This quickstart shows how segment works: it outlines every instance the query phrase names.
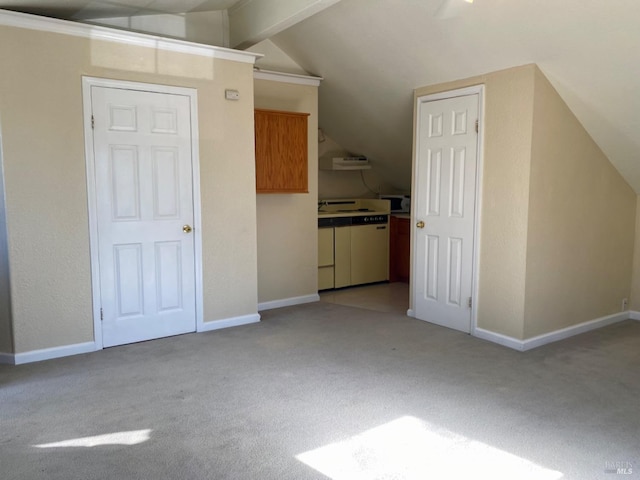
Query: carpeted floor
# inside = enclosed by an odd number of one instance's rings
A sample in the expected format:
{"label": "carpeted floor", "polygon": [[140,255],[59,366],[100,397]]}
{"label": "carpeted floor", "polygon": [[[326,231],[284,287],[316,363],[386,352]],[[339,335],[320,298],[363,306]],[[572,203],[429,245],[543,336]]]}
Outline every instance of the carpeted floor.
{"label": "carpeted floor", "polygon": [[630,478],[640,478],[640,322],[627,321],[525,353],[521,353],[395,313],[384,313],[321,302],[263,312],[262,323],[202,334],[193,334],[103,350],[95,353],[15,367],[0,366],[0,479],[29,479],[331,479],[338,480],[391,479],[401,480],[458,478],[591,480],[616,478],[617,468],[631,468]]}

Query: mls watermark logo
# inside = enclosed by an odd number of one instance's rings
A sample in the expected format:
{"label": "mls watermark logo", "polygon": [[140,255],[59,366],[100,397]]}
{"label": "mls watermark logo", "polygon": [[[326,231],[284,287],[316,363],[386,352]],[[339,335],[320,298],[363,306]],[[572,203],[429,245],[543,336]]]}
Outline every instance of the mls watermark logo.
{"label": "mls watermark logo", "polygon": [[618,461],[616,462],[605,462],[605,466],[604,473],[612,474],[627,475],[633,475],[633,466],[632,462],[626,461]]}

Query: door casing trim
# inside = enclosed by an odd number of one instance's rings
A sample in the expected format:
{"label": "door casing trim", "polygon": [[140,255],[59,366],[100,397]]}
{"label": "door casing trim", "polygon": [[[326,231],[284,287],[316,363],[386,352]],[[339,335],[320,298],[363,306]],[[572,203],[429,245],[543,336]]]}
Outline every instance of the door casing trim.
{"label": "door casing trim", "polygon": [[195,331],[203,331],[203,290],[201,216],[199,137],[197,102],[197,89],[162,85],[83,76],[82,81],[83,109],[83,118],[85,142],[85,155],[87,182],[91,275],[95,351],[103,349],[102,326],[100,315],[101,303],[101,297],[97,210],[97,196],[95,174],[95,160],[93,143],[91,88],[94,86],[147,92],[180,95],[188,97],[190,102],[193,212],[194,218],[193,232],[194,236],[195,288],[195,312],[196,318]]}
{"label": "door casing trim", "polygon": [[[481,225],[483,169],[484,161],[483,155],[484,149],[484,114],[485,108],[484,101],[484,84],[442,92],[420,96],[416,98],[416,111],[414,133],[414,154],[412,172],[412,202],[416,202],[417,182],[415,170],[420,148],[417,136],[420,125],[419,109],[421,104],[439,100],[478,94],[478,130],[475,199],[474,228],[474,241],[472,265],[472,299],[470,333],[475,336],[477,325],[477,313],[479,290],[479,269]],[[410,287],[411,305],[407,312],[408,316],[415,317],[415,293],[414,289],[415,281],[414,277],[416,270],[415,266],[411,267]],[[411,227],[411,243],[412,247],[411,256],[413,262],[416,257],[413,251],[413,245],[415,245],[415,228]],[[413,226],[416,221],[415,204],[411,206],[411,221]]]}

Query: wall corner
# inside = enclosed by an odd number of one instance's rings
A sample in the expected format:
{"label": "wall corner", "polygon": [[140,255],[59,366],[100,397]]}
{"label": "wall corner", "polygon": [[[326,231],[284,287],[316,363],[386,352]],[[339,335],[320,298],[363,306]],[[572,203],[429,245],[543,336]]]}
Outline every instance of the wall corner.
{"label": "wall corner", "polygon": [[640,195],[638,195],[636,201],[634,240],[634,248],[632,266],[632,275],[631,282],[630,301],[629,306],[631,311],[640,311]]}

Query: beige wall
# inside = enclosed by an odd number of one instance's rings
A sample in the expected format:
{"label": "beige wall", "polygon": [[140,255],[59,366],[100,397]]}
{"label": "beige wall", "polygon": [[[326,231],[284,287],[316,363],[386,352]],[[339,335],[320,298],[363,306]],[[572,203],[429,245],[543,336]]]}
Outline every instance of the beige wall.
{"label": "beige wall", "polygon": [[630,296],[636,201],[637,196],[591,138],[540,70],[535,68],[535,95],[530,187],[524,338],[531,337],[622,311],[622,299]]}
{"label": "beige wall", "polygon": [[[518,339],[526,339],[621,311],[622,299],[630,297],[636,208],[636,195],[596,145],[536,65],[526,65],[473,78],[415,90],[417,96],[478,84],[485,84],[484,163],[480,237],[480,258],[478,316],[478,327]],[[640,292],[634,298],[640,306]]]}
{"label": "beige wall", "polygon": [[527,65],[454,82],[420,88],[415,91],[416,97],[484,83],[485,89],[484,145],[481,222],[480,229],[480,259],[478,313],[478,327],[519,339],[523,337],[523,326],[525,291],[526,252],[530,155],[533,111],[533,65]]}
{"label": "beige wall", "polygon": [[[0,56],[3,60],[3,72],[0,76],[0,106],[2,121],[13,326],[16,353],[45,348],[93,341],[93,329],[81,85],[81,76],[85,75],[196,88],[198,92],[203,251],[204,321],[255,313],[257,308],[256,242],[253,135],[253,84],[251,64],[187,55],[23,29],[0,27]],[[225,87],[240,90],[242,100],[235,102],[223,100]]]}
{"label": "beige wall", "polygon": [[318,154],[317,129],[318,125],[318,87],[263,80],[255,80],[255,107],[260,108],[309,113],[308,124],[308,172],[309,194],[257,194],[258,281],[258,293],[259,303],[317,294],[317,212]]}
{"label": "beige wall", "polygon": [[632,266],[632,283],[631,288],[630,309],[634,311],[640,311],[640,196],[638,196],[636,200],[635,236],[633,261]]}

